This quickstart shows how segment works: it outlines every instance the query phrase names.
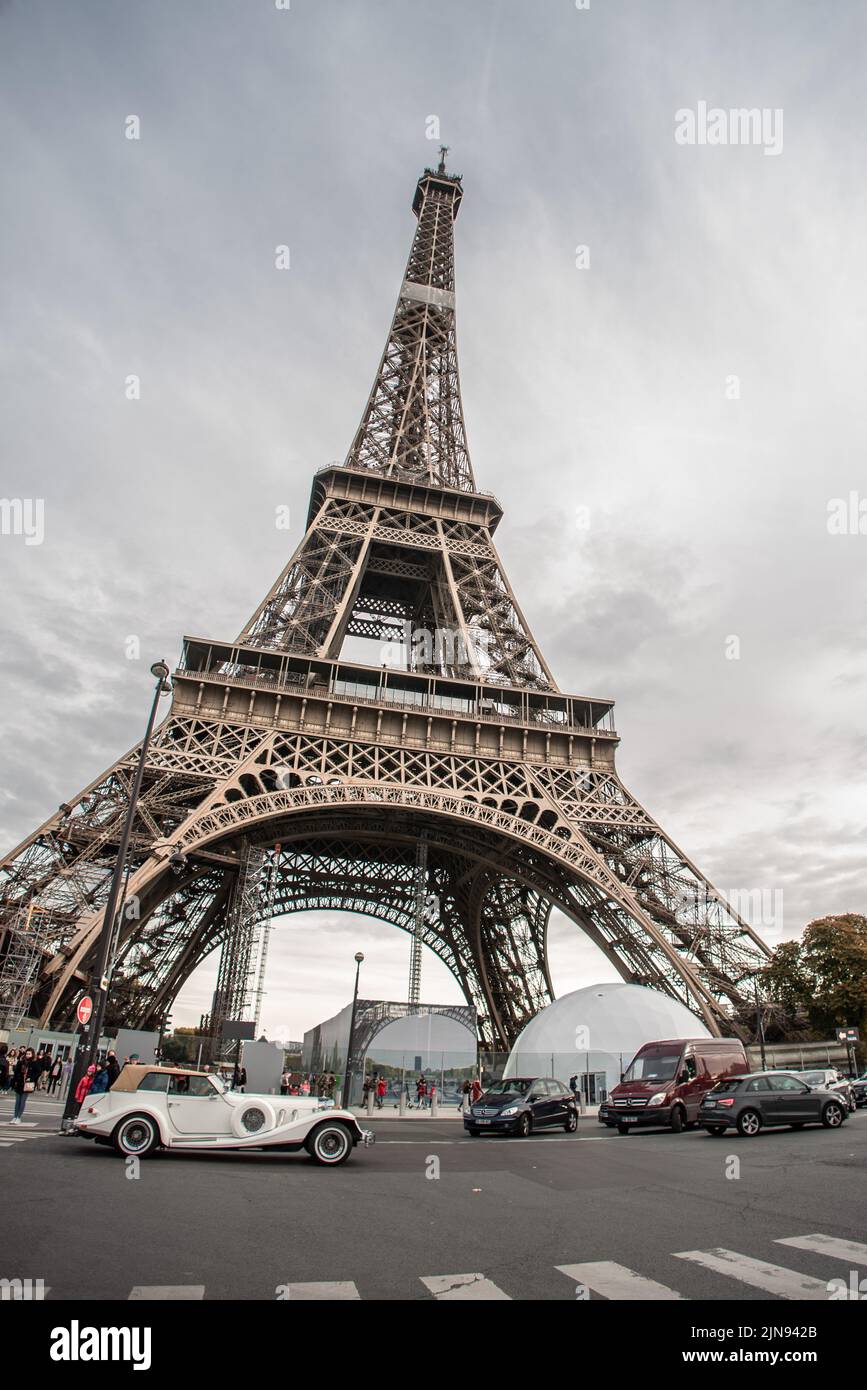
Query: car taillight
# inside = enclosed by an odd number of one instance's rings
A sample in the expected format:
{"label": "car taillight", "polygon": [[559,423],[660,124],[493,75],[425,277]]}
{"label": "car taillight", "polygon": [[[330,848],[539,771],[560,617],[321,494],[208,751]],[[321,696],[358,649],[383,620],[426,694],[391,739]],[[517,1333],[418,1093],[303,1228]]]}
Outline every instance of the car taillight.
{"label": "car taillight", "polygon": [[718,1104],[722,1106],[729,1106],[733,1105],[734,1101],[733,1097],[729,1098],[724,1098],[719,1100]]}

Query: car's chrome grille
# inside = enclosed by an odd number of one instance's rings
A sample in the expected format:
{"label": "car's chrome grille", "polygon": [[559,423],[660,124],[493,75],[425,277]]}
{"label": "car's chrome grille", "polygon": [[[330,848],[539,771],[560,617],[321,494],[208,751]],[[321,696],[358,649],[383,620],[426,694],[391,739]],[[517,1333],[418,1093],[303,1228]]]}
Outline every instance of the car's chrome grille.
{"label": "car's chrome grille", "polygon": [[609,1103],[617,1107],[642,1107],[647,1105],[647,1098],[635,1097],[636,1098],[616,1099]]}

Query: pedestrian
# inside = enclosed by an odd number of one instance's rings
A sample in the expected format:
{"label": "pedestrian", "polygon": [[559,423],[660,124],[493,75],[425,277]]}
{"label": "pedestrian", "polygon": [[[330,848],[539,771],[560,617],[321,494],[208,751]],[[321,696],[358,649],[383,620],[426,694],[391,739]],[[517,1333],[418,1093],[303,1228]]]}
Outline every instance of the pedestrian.
{"label": "pedestrian", "polygon": [[376,1107],[381,1110],[383,1107],[387,1088],[385,1078],[380,1075],[377,1080],[376,1087]]}
{"label": "pedestrian", "polygon": [[95,1064],[91,1063],[77,1085],[75,1093],[75,1102],[80,1108],[91,1089],[97,1069]]}
{"label": "pedestrian", "polygon": [[363,1080],[362,1093],[362,1105],[366,1107],[368,1102],[373,1083],[372,1079],[369,1075],[365,1075]]}
{"label": "pedestrian", "polygon": [[418,1079],[416,1086],[417,1102],[418,1108],[423,1109],[426,1107],[426,1081],[423,1073]]}
{"label": "pedestrian", "polygon": [[281,1076],[281,1095],[285,1095],[289,1094],[290,1078],[290,1073],[286,1070],[284,1070]]}
{"label": "pedestrian", "polygon": [[476,1104],[482,1093],[482,1086],[480,1081],[478,1078],[474,1078],[472,1084],[471,1093],[472,1103]]}
{"label": "pedestrian", "polygon": [[92,1081],[89,1094],[99,1094],[104,1093],[108,1090],[110,1082],[108,1070],[105,1064],[98,1064],[95,1071]]}
{"label": "pedestrian", "polygon": [[74,1067],[73,1061],[71,1055],[63,1061],[62,1079],[62,1089],[65,1094],[70,1083]]}
{"label": "pedestrian", "polygon": [[458,1103],[458,1108],[465,1111],[469,1108],[471,1101],[471,1083],[469,1078],[465,1078],[462,1087],[461,1097]]}
{"label": "pedestrian", "polygon": [[577,1103],[579,1100],[578,1078],[576,1073],[569,1077],[569,1089]]}
{"label": "pedestrian", "polygon": [[426,1093],[428,1106],[432,1109],[437,1094],[435,1082],[431,1080],[426,1089]]}
{"label": "pedestrian", "polygon": [[20,1053],[20,1049],[12,1048],[9,1052],[9,1069],[5,1089],[7,1092],[11,1090],[13,1085],[14,1073]]}
{"label": "pedestrian", "polygon": [[58,1055],[54,1060],[50,1070],[47,1090],[49,1095],[53,1094],[56,1090],[60,1082],[63,1072],[63,1059]]}
{"label": "pedestrian", "polygon": [[107,1053],[106,1064],[109,1077],[109,1088],[113,1085],[120,1073],[121,1067],[116,1054],[113,1050]]}
{"label": "pedestrian", "polygon": [[38,1073],[35,1055],[32,1047],[20,1051],[15,1067],[12,1085],[15,1095],[14,1117],[10,1123],[14,1125],[21,1125],[28,1096],[35,1091]]}

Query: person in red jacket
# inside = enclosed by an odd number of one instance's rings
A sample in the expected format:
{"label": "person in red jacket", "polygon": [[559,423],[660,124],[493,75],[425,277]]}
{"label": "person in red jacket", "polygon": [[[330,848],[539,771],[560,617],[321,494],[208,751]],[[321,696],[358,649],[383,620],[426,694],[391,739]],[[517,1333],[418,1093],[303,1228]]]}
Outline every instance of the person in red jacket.
{"label": "person in red jacket", "polygon": [[380,1076],[377,1081],[376,1086],[376,1107],[382,1110],[386,1093],[386,1082],[384,1077]]}
{"label": "person in red jacket", "polygon": [[97,1069],[95,1064],[90,1064],[87,1069],[86,1073],[81,1077],[75,1092],[75,1101],[80,1107],[83,1103],[92,1086]]}

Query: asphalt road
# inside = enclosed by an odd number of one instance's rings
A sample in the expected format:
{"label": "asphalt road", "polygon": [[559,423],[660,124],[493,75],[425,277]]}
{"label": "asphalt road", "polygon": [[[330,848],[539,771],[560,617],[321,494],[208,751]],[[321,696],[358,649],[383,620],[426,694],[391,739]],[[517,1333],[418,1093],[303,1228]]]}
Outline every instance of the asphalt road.
{"label": "asphalt road", "polygon": [[[590,1298],[680,1297],[709,1300],[828,1299],[828,1280],[867,1277],[867,1109],[851,1116],[840,1130],[766,1131],[754,1139],[711,1138],[702,1132],[616,1134],[585,1118],[576,1136],[543,1133],[525,1140],[465,1137],[456,1123],[376,1121],[376,1144],[336,1170],[320,1169],[303,1156],[162,1154],[143,1161],[135,1180],[112,1150],[55,1134],[56,1112],[36,1100],[28,1116],[37,1126],[23,1134],[0,1126],[0,1189],[3,1193],[1,1278],[42,1278],[50,1298],[127,1299],[136,1288],[146,1296],[265,1299],[345,1296],[408,1301],[450,1295],[520,1299],[575,1299],[577,1284],[590,1290]],[[806,1239],[806,1248],[779,1242]]]}

